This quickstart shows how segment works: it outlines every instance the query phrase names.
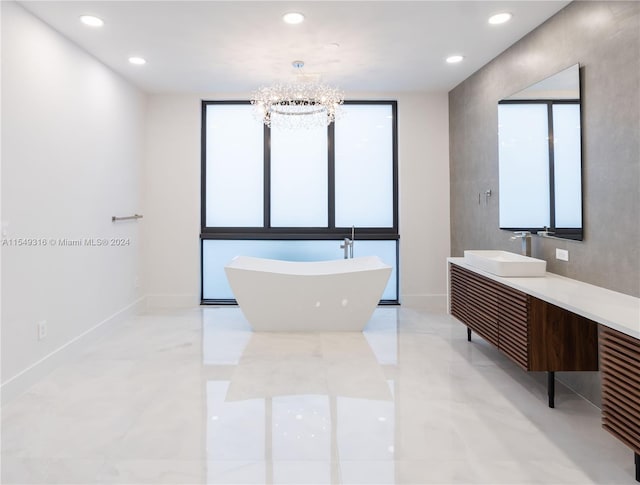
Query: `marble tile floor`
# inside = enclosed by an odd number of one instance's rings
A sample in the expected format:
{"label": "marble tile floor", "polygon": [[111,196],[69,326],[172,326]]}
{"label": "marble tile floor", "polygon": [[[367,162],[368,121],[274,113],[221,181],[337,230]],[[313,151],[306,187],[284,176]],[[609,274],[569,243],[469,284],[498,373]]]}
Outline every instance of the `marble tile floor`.
{"label": "marble tile floor", "polygon": [[3,407],[1,480],[3,484],[55,483],[60,484],[252,484],[275,483],[298,484],[634,484],[632,452],[600,428],[600,409],[558,384],[555,410],[547,407],[544,375],[526,374],[478,337],[468,344],[464,327],[448,315],[401,307],[379,307],[364,333],[253,333],[237,307],[210,307],[139,315],[114,325],[85,342],[81,353]]}

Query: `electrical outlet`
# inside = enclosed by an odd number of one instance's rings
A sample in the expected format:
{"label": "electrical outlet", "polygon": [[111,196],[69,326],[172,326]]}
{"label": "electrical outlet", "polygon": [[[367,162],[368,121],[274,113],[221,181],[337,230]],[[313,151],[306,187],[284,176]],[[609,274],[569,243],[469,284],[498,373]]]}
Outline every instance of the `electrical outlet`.
{"label": "electrical outlet", "polygon": [[46,338],[47,336],[47,321],[44,320],[37,323],[37,330],[38,340],[42,340]]}
{"label": "electrical outlet", "polygon": [[565,261],[569,261],[569,254],[568,250],[567,250],[556,248],[556,259],[559,260]]}

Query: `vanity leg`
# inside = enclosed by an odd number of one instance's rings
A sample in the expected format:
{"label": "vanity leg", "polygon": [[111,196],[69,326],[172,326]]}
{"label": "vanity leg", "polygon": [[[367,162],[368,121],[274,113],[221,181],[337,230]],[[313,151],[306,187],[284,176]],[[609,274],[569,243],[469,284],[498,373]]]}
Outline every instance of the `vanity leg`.
{"label": "vanity leg", "polygon": [[470,343],[471,341],[471,334],[472,332],[470,328],[468,326],[467,328],[467,339]]}
{"label": "vanity leg", "polygon": [[640,482],[640,454],[634,452],[635,464],[635,477],[636,481]]}
{"label": "vanity leg", "polygon": [[551,409],[555,407],[555,371],[549,371],[547,377],[548,377],[547,381],[548,395],[548,405]]}

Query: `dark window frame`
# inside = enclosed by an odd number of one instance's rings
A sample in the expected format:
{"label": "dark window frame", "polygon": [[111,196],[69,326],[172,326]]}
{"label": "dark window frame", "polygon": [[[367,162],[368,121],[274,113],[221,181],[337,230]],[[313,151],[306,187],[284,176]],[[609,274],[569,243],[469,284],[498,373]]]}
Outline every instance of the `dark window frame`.
{"label": "dark window frame", "polygon": [[[351,235],[351,227],[335,227],[335,128],[333,122],[327,127],[328,147],[328,223],[327,227],[270,227],[270,204],[271,196],[270,165],[271,161],[270,146],[270,128],[265,125],[263,140],[263,211],[263,227],[206,227],[206,151],[207,105],[250,105],[248,100],[202,100],[201,105],[201,214],[200,243],[200,265],[201,279],[200,286],[201,304],[236,304],[235,300],[203,299],[203,241],[214,239],[263,240],[339,240]],[[344,105],[389,105],[392,110],[392,157],[393,223],[392,227],[356,227],[356,240],[396,240],[396,289],[399,294],[399,232],[398,221],[399,217],[398,202],[398,141],[397,100],[345,100]],[[381,300],[380,304],[399,304],[399,299],[393,300]]]}

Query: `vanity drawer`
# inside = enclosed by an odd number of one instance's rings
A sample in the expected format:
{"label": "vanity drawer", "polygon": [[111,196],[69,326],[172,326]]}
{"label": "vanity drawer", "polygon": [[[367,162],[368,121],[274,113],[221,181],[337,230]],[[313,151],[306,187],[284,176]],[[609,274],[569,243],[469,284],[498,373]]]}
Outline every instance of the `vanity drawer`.
{"label": "vanity drawer", "polygon": [[529,308],[529,299],[528,295],[508,287],[503,286],[500,290],[498,307],[499,311],[499,342],[498,347],[523,369],[527,370],[529,366],[529,326],[528,322]]}
{"label": "vanity drawer", "polygon": [[524,369],[528,368],[528,295],[508,287],[470,271],[452,264],[450,270],[450,300],[451,314],[488,341],[500,349],[516,363]]}
{"label": "vanity drawer", "polygon": [[602,326],[600,336],[601,367],[602,373],[602,424],[604,428],[633,449],[635,453],[640,453],[640,340],[634,338],[612,329]]}
{"label": "vanity drawer", "polygon": [[452,265],[450,275],[450,302],[451,314],[462,322],[468,327],[494,345],[498,346],[498,295],[496,285],[490,280],[465,269]]}

